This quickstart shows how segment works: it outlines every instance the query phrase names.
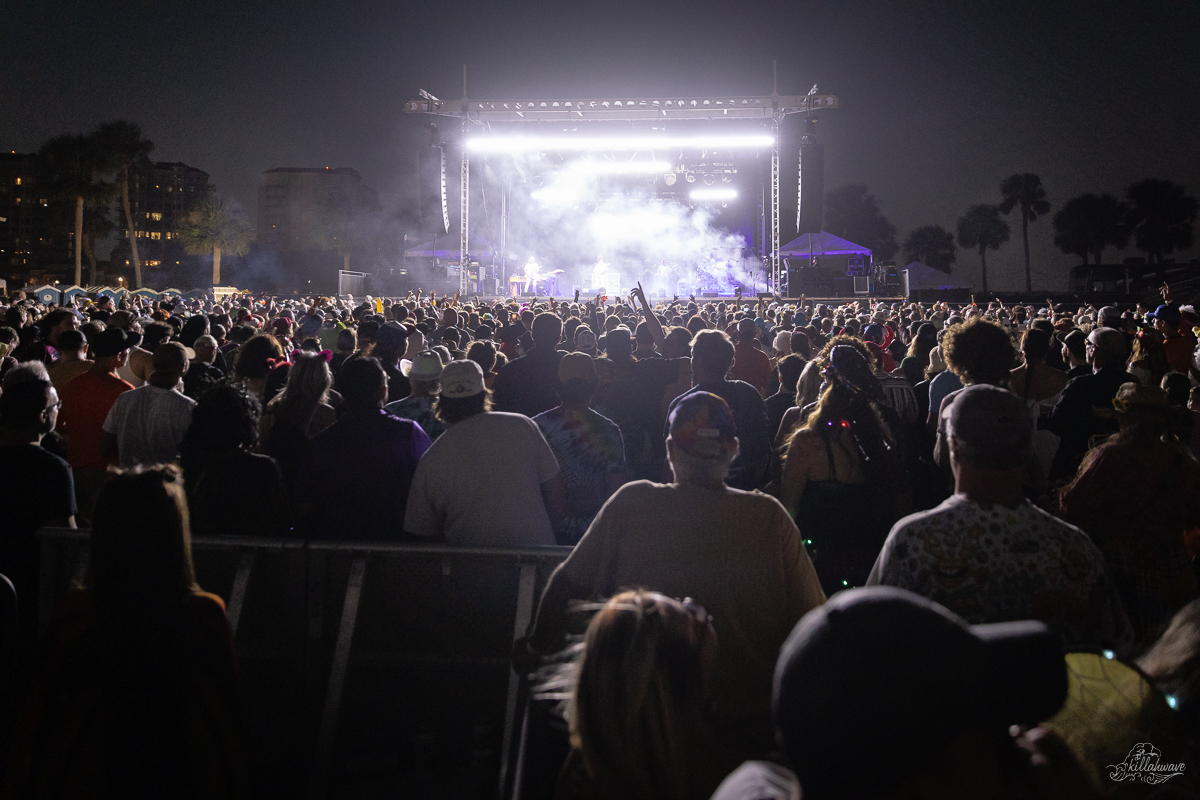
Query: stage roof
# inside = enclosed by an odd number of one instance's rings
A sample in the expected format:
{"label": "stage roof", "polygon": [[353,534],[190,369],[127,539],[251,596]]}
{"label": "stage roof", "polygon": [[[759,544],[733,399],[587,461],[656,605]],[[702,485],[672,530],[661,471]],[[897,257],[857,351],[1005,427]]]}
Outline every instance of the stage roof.
{"label": "stage roof", "polygon": [[811,255],[827,256],[859,254],[870,255],[870,249],[853,243],[827,232],[822,232],[814,234],[805,233],[780,248],[780,257],[789,257],[808,256],[810,252],[810,236],[811,238]]}

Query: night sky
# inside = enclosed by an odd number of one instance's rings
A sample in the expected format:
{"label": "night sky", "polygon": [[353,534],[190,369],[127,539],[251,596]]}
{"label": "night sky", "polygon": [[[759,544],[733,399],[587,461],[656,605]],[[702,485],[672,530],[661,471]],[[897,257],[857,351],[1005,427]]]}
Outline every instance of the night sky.
{"label": "night sky", "polygon": [[[826,187],[865,182],[902,238],[914,227],[935,222],[951,229],[970,203],[998,202],[999,183],[1012,172],[1040,174],[1055,210],[1068,198],[1088,191],[1118,194],[1143,176],[1170,179],[1200,193],[1200,4],[1193,2],[1107,3],[1016,2],[775,4],[747,2],[424,2],[420,3],[78,2],[37,0],[0,5],[0,149],[32,152],[52,134],[87,131],[106,119],[133,119],[156,144],[154,160],[181,161],[208,171],[217,187],[254,213],[260,172],[278,166],[351,166],[395,205],[412,191],[413,144],[421,140],[421,118],[402,116],[398,107],[421,87],[446,100],[461,95],[461,64],[468,64],[468,93],[478,99],[694,94],[769,95],[772,59],[778,59],[780,93],[805,93],[813,83],[841,98],[842,108],[822,114],[820,131],[826,146]],[[1061,289],[1074,258],[1056,250],[1049,218],[1031,225],[1035,289]],[[1013,212],[1011,241],[988,259],[994,287],[1015,290],[1023,280],[1019,214]],[[955,273],[977,282],[978,256],[961,250]],[[793,173],[783,199],[794,195],[794,148],[784,156]]]}

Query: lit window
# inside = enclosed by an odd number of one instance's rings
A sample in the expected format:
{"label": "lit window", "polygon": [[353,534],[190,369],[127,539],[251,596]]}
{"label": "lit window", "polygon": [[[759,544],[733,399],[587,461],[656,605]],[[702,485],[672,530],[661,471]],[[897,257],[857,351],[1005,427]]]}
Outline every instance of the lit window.
{"label": "lit window", "polygon": [[21,199],[20,197],[16,197],[15,200],[15,204],[19,204],[21,203]]}
{"label": "lit window", "polygon": [[148,217],[155,221],[161,221],[162,217],[162,212],[148,212]]}
{"label": "lit window", "polygon": [[149,234],[149,238],[153,240],[157,240],[161,239],[161,233],[156,231]]}
{"label": "lit window", "polygon": [[16,185],[22,185],[22,179],[21,177],[17,177],[16,180]]}

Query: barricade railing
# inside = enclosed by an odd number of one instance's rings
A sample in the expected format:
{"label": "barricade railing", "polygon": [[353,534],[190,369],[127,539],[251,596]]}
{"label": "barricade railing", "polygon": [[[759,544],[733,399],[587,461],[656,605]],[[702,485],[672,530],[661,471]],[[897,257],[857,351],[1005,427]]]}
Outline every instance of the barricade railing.
{"label": "barricade railing", "polygon": [[[391,700],[403,707],[403,692],[421,692],[421,687],[381,677],[397,671],[464,670],[477,677],[482,669],[493,677],[470,687],[497,701],[503,691],[503,719],[497,797],[519,794],[522,738],[528,689],[510,665],[512,643],[527,632],[538,594],[554,568],[571,552],[566,547],[470,548],[434,544],[229,537],[197,537],[192,544],[198,584],[223,598],[244,670],[248,663],[269,662],[264,674],[285,683],[297,667],[303,675],[295,680],[301,692],[320,696],[318,721],[308,757],[299,763],[311,769],[304,791],[313,799],[328,795],[339,736],[363,733],[338,728],[344,714],[349,676],[355,664],[365,679],[353,681],[351,696],[360,707],[374,711]],[[39,533],[41,550],[39,611],[43,626],[70,585],[85,578],[89,552],[89,531],[48,527]]]}

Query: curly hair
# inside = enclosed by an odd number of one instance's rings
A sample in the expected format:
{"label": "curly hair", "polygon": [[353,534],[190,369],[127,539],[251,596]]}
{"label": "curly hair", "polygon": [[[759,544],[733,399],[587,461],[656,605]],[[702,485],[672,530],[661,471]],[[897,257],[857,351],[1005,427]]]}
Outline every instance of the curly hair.
{"label": "curly hair", "polygon": [[966,385],[983,384],[1006,386],[1016,360],[1016,349],[1008,332],[998,324],[976,316],[964,324],[952,327],[946,334],[942,343],[942,352],[949,369]]}
{"label": "curly hair", "polygon": [[830,354],[834,347],[841,346],[850,346],[863,357],[872,373],[877,366],[875,357],[861,339],[846,334],[842,334],[830,338],[828,342],[823,346],[814,359],[823,371],[830,363]]}

